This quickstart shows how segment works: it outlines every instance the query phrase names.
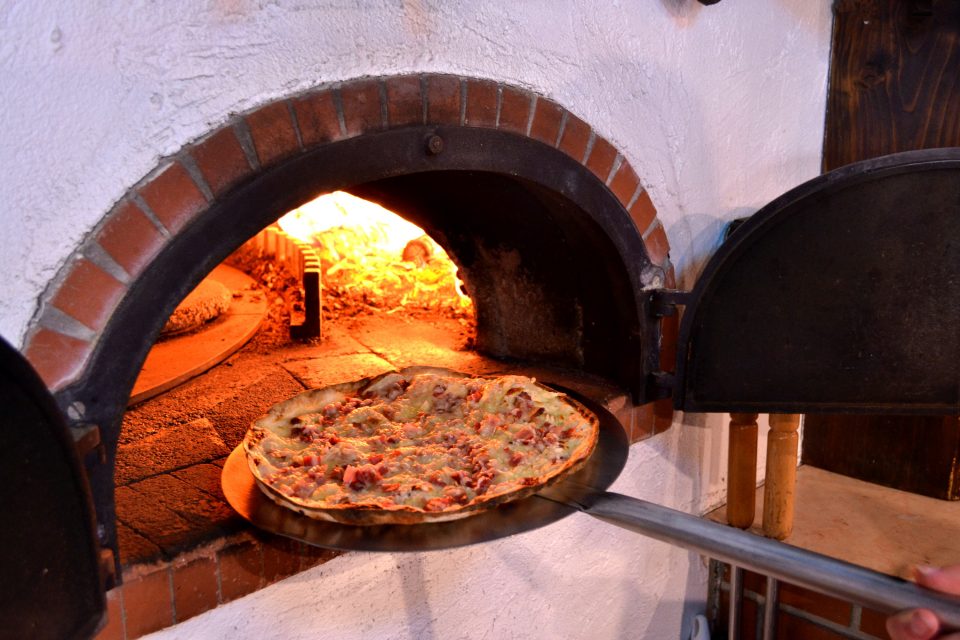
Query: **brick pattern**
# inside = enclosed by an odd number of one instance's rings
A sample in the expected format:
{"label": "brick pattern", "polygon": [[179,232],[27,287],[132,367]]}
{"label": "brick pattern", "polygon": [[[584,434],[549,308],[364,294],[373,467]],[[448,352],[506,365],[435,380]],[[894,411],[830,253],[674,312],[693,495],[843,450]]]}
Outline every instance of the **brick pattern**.
{"label": "brick pattern", "polygon": [[51,389],[60,388],[78,376],[84,363],[94,347],[91,343],[50,330],[41,328],[32,335],[25,350],[25,355],[45,384]]}
{"label": "brick pattern", "polygon": [[198,214],[207,207],[207,202],[200,189],[195,183],[187,170],[178,162],[173,162],[159,174],[139,189],[139,195],[167,230],[174,233],[180,230]]}
{"label": "brick pattern", "polygon": [[88,328],[98,331],[104,327],[114,306],[123,293],[124,286],[111,275],[84,257],[73,264],[69,274],[53,297],[51,302],[56,308],[79,321]]}
{"label": "brick pattern", "polygon": [[[429,123],[457,126],[497,128],[558,148],[596,175],[628,211],[644,241],[649,258],[657,265],[668,267],[669,242],[651,201],[634,170],[611,143],[596,134],[584,121],[555,103],[524,89],[487,80],[436,74],[361,79],[283,99],[237,117],[209,135],[182,150],[177,157],[146,178],[107,217],[87,242],[98,244],[134,280],[165,245],[211,205],[204,193],[216,198],[275,164],[319,145],[383,129]],[[59,276],[28,334],[24,351],[53,392],[77,379],[96,342],[96,335],[103,329],[128,287],[83,257],[86,247],[81,247]],[[50,305],[93,331],[90,341],[59,333],[50,327],[65,328],[54,319],[45,320],[44,314]]]}
{"label": "brick pattern", "polygon": [[663,265],[666,261],[669,254],[669,243],[664,229],[661,223],[657,221],[644,237],[644,243],[649,257],[654,264]]}
{"label": "brick pattern", "polygon": [[344,86],[341,90],[341,101],[346,132],[347,136],[355,136],[365,133],[377,131],[383,128],[383,119],[381,107],[380,88],[380,83],[373,81],[365,81]]}
{"label": "brick pattern", "polygon": [[632,200],[640,187],[640,181],[638,176],[628,163],[623,162],[620,166],[617,172],[613,177],[609,185],[611,190],[617,198],[620,203],[625,207],[629,206]]}
{"label": "brick pattern", "polygon": [[639,232],[642,234],[648,230],[656,218],[656,211],[647,192],[644,189],[636,198],[629,210],[630,216]]}
{"label": "brick pattern", "polygon": [[104,626],[96,636],[97,640],[123,640],[125,637],[123,614],[122,594],[120,589],[113,589],[107,593],[107,599],[106,620]]}
{"label": "brick pattern", "polygon": [[491,81],[470,79],[466,83],[465,126],[496,128],[499,100],[499,85]]}
{"label": "brick pattern", "polygon": [[216,607],[219,601],[219,590],[216,557],[200,557],[184,563],[176,563],[171,567],[173,586],[173,605],[177,621],[183,621]]}
{"label": "brick pattern", "polygon": [[591,128],[583,121],[574,115],[568,113],[566,122],[560,140],[559,149],[575,160],[582,162],[588,148],[592,133]]}
{"label": "brick pattern", "polygon": [[610,173],[618,154],[616,148],[603,138],[595,137],[593,146],[587,161],[587,167],[597,178],[606,183]]}
{"label": "brick pattern", "polygon": [[[785,640],[863,640],[870,638],[888,639],[884,625],[886,616],[862,607],[858,604],[840,600],[790,584],[781,582],[777,620],[777,638]],[[744,572],[744,596],[741,623],[744,638],[758,638],[762,623],[766,577],[750,572]],[[729,567],[724,567],[723,572],[711,571],[711,581],[720,581],[711,585],[711,591],[719,590],[719,608],[710,624],[715,630],[727,629],[727,617],[729,602]],[[711,560],[712,565],[718,561]]]}
{"label": "brick pattern", "polygon": [[237,136],[236,131],[233,127],[229,126],[218,131],[197,145],[191,150],[193,159],[203,177],[216,197],[221,195],[250,173],[252,169]]}
{"label": "brick pattern", "polygon": [[254,146],[260,163],[263,167],[267,167],[299,151],[299,144],[296,131],[290,109],[285,101],[280,101],[266,106],[248,115],[246,121],[253,139]]}
{"label": "brick pattern", "polygon": [[127,201],[104,224],[97,236],[97,242],[130,276],[137,276],[164,244],[165,238],[158,229],[135,203]]}
{"label": "brick pattern", "polygon": [[124,583],[107,593],[108,604],[107,621],[95,640],[131,640],[183,621],[270,584],[325,562],[337,556],[336,552],[313,547],[281,537],[258,533],[256,537],[244,534],[218,550],[214,549],[184,557],[159,566],[152,564],[127,568]]}
{"label": "brick pattern", "polygon": [[538,98],[529,136],[551,146],[555,146],[563,120],[564,110],[557,104],[544,98]]}
{"label": "brick pattern", "polygon": [[530,93],[513,87],[503,86],[500,111],[499,126],[501,130],[509,131],[526,136],[529,120],[533,97]]}
{"label": "brick pattern", "polygon": [[385,90],[387,102],[388,126],[393,127],[400,127],[422,123],[424,118],[423,113],[423,105],[422,84],[419,76],[402,76],[390,78],[385,81]]}
{"label": "brick pattern", "polygon": [[338,113],[338,108],[332,91],[323,91],[302,96],[293,100],[293,108],[305,147],[311,147],[341,139],[343,135]]}
{"label": "brick pattern", "polygon": [[123,586],[123,601],[125,634],[127,638],[136,638],[169,626],[175,622],[173,607],[171,581],[169,571],[161,571],[148,574],[126,582]]}
{"label": "brick pattern", "polygon": [[433,76],[427,79],[427,124],[441,124],[460,123],[461,87],[459,78],[451,76]]}

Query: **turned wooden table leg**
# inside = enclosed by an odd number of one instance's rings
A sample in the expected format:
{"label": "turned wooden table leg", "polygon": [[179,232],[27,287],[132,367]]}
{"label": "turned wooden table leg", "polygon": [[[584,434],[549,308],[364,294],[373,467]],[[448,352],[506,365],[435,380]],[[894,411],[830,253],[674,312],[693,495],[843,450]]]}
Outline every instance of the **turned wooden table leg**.
{"label": "turned wooden table leg", "polygon": [[732,526],[747,530],[752,524],[755,516],[755,498],[757,481],[756,476],[758,429],[757,422],[758,414],[735,413],[730,416],[727,485],[727,521]]}
{"label": "turned wooden table leg", "polygon": [[798,431],[800,419],[800,414],[770,414],[769,419],[770,428],[767,447],[766,474],[763,505],[763,530],[765,536],[781,540],[789,536],[793,527],[795,500],[795,491],[798,455]]}

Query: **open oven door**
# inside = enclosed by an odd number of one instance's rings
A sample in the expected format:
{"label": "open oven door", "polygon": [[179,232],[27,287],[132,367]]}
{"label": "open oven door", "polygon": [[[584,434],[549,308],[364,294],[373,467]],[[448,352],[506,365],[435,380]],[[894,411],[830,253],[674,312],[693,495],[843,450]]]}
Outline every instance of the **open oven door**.
{"label": "open oven door", "polygon": [[18,351],[0,338],[0,428],[4,449],[3,463],[0,467],[0,497],[4,518],[0,534],[0,617],[4,621],[0,636],[14,638],[88,638],[98,630],[105,610],[104,583],[100,568],[93,503],[86,477],[71,434],[55,401],[37,374]]}
{"label": "open oven door", "polygon": [[[673,316],[683,307],[675,360],[647,373],[646,399],[672,396],[675,408],[693,412],[960,414],[960,148],[906,152],[852,164],[818,177],[780,196],[735,229],[708,263],[693,291],[653,290],[647,300],[650,319]],[[912,583],[638,499],[605,491],[572,491],[564,484],[538,493],[615,525],[781,580],[887,613],[916,608],[935,610],[945,631],[960,629],[960,598],[921,589]],[[648,352],[657,358],[661,330],[655,322]]]}
{"label": "open oven door", "polygon": [[960,414],[960,148],[905,152],[852,164],[818,177],[790,191],[764,207],[733,232],[709,262],[692,292],[653,291],[650,306],[660,315],[672,314],[674,305],[684,305],[675,372],[655,372],[650,379],[674,399],[675,407],[696,412]]}

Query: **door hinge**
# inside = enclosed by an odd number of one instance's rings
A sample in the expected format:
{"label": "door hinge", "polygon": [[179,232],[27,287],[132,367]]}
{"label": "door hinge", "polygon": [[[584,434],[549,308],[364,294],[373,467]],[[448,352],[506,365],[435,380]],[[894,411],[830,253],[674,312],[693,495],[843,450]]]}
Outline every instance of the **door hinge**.
{"label": "door hinge", "polygon": [[650,299],[649,312],[653,318],[660,318],[672,316],[676,314],[678,306],[687,306],[692,298],[692,292],[672,289],[655,289],[650,292]]}
{"label": "door hinge", "polygon": [[99,461],[105,463],[105,450],[102,444],[100,430],[98,425],[89,424],[71,425],[70,430],[74,440],[75,447],[81,460],[85,459],[90,452],[97,450]]}
{"label": "door hinge", "polygon": [[646,303],[646,313],[648,318],[652,320],[650,324],[652,329],[648,343],[648,355],[646,365],[646,393],[648,402],[672,396],[677,383],[675,374],[666,370],[676,364],[672,362],[661,362],[661,353],[663,334],[662,325],[664,318],[670,318],[678,315],[678,307],[684,307],[691,303],[693,296],[692,292],[672,289],[655,289],[650,291]]}
{"label": "door hinge", "polygon": [[117,573],[115,556],[113,550],[108,548],[100,548],[99,553],[99,565],[101,573],[103,577],[105,591],[117,586]]}
{"label": "door hinge", "polygon": [[676,381],[675,375],[669,372],[658,370],[650,373],[648,377],[647,394],[648,401],[658,400],[672,396]]}

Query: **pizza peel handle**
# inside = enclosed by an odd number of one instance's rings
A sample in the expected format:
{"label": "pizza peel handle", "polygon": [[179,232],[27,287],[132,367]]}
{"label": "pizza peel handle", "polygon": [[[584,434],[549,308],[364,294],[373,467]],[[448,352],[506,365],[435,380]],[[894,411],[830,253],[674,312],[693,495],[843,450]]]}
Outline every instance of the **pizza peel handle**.
{"label": "pizza peel handle", "polygon": [[[609,523],[668,543],[686,548],[725,562],[834,597],[857,602],[886,614],[907,609],[923,608],[935,611],[945,630],[960,630],[960,597],[944,595],[919,587],[912,583],[856,565],[802,549],[638,499],[610,492],[595,492],[576,497],[575,503],[582,512]],[[557,498],[569,504],[569,495]]]}

